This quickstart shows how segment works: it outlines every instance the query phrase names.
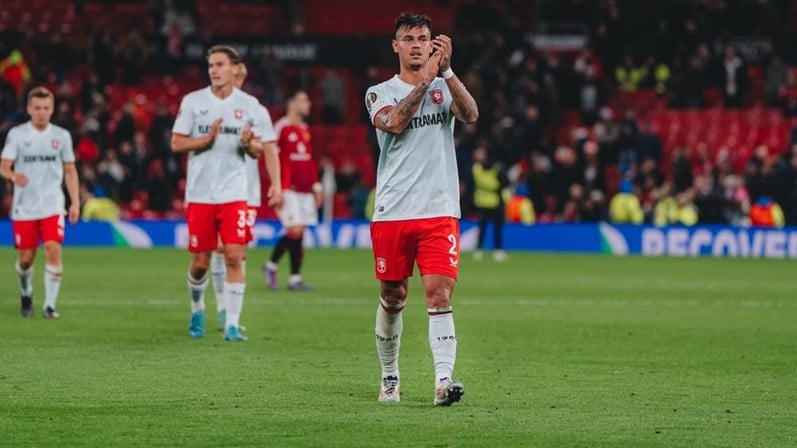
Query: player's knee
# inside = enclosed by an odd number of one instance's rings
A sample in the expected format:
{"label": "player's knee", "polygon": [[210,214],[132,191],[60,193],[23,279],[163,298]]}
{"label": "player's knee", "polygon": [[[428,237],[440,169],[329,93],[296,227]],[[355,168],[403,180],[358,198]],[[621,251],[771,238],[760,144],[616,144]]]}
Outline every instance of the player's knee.
{"label": "player's knee", "polygon": [[425,292],[426,296],[426,303],[429,308],[443,308],[451,306],[452,289],[446,286],[440,286],[427,288]]}
{"label": "player's knee", "polygon": [[20,257],[18,261],[18,262],[20,269],[27,271],[33,264],[33,258],[31,257]]}
{"label": "player's knee", "polygon": [[236,251],[229,251],[225,253],[225,262],[228,267],[237,267],[241,265],[245,257],[245,253]]}
{"label": "player's knee", "polygon": [[407,296],[407,289],[406,285],[400,282],[384,282],[381,290],[382,297],[388,305],[400,307],[403,306]]}

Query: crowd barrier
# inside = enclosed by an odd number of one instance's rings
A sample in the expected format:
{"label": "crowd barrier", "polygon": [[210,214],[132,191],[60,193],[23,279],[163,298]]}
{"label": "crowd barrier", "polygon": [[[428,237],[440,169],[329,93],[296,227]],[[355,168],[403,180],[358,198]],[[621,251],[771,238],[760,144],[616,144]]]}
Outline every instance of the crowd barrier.
{"label": "crowd barrier", "polygon": [[[723,226],[660,227],[600,224],[541,224],[530,226],[508,223],[504,229],[504,248],[508,250],[581,253],[598,253],[622,255],[738,257],[761,258],[797,258],[797,227],[777,229],[727,227]],[[119,221],[115,222],[83,222],[67,226],[65,245],[89,247],[187,247],[188,237],[185,221]],[[371,248],[369,223],[364,221],[339,220],[310,228],[305,235],[305,247]],[[253,246],[272,246],[280,234],[281,228],[277,221],[258,221],[255,227]],[[461,221],[461,251],[468,251],[476,248],[478,229],[473,221]],[[0,246],[14,246],[10,220],[0,220]],[[487,249],[491,248],[492,230],[488,229],[486,236]]]}

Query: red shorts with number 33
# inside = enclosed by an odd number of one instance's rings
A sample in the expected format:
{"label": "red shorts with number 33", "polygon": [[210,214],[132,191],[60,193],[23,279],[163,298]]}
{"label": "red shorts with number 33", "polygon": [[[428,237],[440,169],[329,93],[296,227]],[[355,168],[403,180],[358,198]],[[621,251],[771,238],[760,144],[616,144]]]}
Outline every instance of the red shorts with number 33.
{"label": "red shorts with number 33", "polygon": [[60,244],[64,242],[64,232],[65,220],[63,215],[54,215],[49,217],[36,220],[14,220],[12,223],[15,247],[20,250],[33,249],[37,248],[40,242],[54,241]]}
{"label": "red shorts with number 33", "polygon": [[249,216],[247,203],[242,201],[219,204],[190,203],[186,209],[186,220],[189,234],[188,247],[189,252],[198,253],[216,249],[219,236],[223,244],[237,244],[244,245],[248,242],[249,230],[248,224]]}
{"label": "red shorts with number 33", "polygon": [[388,281],[399,281],[411,276],[413,271],[413,266],[416,261],[421,275],[436,274],[443,275],[456,279],[458,275],[459,257],[459,222],[457,218],[449,217],[440,217],[409,220],[371,222],[371,235],[375,265],[375,272],[378,279]]}

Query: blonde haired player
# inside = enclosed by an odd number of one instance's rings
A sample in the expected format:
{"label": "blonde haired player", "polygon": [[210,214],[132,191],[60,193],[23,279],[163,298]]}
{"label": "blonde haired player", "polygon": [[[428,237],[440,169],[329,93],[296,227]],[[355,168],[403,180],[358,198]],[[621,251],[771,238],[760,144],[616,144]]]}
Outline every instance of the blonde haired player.
{"label": "blonde haired player", "polygon": [[[257,217],[257,210],[261,205],[261,184],[257,158],[247,157],[245,160],[246,164],[247,186],[247,203],[248,207],[247,220],[248,234],[247,243],[254,240],[254,227]],[[218,329],[223,331],[226,323],[226,312],[224,300],[224,284],[226,277],[226,264],[224,258],[224,246],[220,239],[218,246],[211,256],[210,271],[217,304],[217,323]],[[250,143],[254,145],[262,144],[262,148],[256,150],[263,154],[267,171],[270,178],[279,180],[281,178],[280,161],[274,141],[265,141],[255,139]],[[248,74],[247,66],[242,62],[237,65],[237,70],[234,75],[234,84],[237,89],[242,89],[243,85]],[[269,112],[262,106],[264,115],[268,118],[266,125],[272,128],[272,133],[274,133]],[[245,275],[245,258],[242,267]],[[281,205],[275,203],[275,208]],[[244,330],[242,325],[240,330]]]}
{"label": "blonde haired player", "polygon": [[381,292],[376,315],[376,346],[382,369],[379,402],[396,402],[400,400],[398,357],[403,324],[401,315],[406,301],[408,284],[415,262],[419,267],[429,319],[429,342],[433,357],[435,376],[434,405],[447,406],[459,401],[464,392],[463,384],[452,379],[457,347],[451,299],[458,275],[459,251],[459,184],[453,136],[455,118],[467,123],[474,123],[479,118],[476,102],[449,66],[452,50],[450,38],[444,35],[431,36],[431,19],[424,15],[405,13],[396,18],[392,47],[399,59],[400,73],[392,78],[367,90],[365,100],[380,146],[374,213],[371,228],[376,277],[381,281]]}
{"label": "blonde haired player", "polygon": [[[172,150],[176,153],[188,153],[186,192],[186,219],[189,234],[188,249],[192,257],[187,279],[191,308],[189,323],[189,337],[202,338],[205,333],[205,313],[204,292],[209,282],[208,273],[211,255],[220,238],[223,244],[227,272],[224,291],[226,318],[223,338],[227,341],[246,341],[240,331],[240,317],[244,302],[245,282],[243,267],[248,236],[248,195],[245,157],[258,157],[262,146],[257,141],[273,141],[274,137],[260,104],[255,98],[237,89],[234,84],[234,76],[241,59],[237,51],[229,46],[218,45],[210,48],[207,53],[208,71],[212,85],[188,94],[183,98],[172,132]],[[268,193],[269,206],[281,202],[281,185],[272,185]]]}
{"label": "blonde haired player", "polygon": [[76,223],[80,216],[79,185],[72,140],[68,131],[50,122],[54,109],[54,95],[46,87],[36,87],[28,93],[27,111],[31,120],[11,129],[7,135],[0,163],[0,177],[11,181],[14,185],[13,200],[11,214],[15,245],[18,251],[16,267],[21,291],[21,312],[24,317],[29,317],[33,314],[32,285],[33,264],[40,241],[44,242],[45,260],[45,300],[43,306],[43,317],[57,320],[56,304],[62,279],[62,268],[61,249],[64,238],[64,218],[65,200],[62,188],[64,182],[71,201],[67,214],[70,224]]}

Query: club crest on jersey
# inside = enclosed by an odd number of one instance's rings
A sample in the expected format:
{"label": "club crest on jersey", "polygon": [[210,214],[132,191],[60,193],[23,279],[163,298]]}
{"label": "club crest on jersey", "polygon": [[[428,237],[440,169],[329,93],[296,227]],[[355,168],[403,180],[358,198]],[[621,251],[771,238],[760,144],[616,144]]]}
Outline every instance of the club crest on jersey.
{"label": "club crest on jersey", "polygon": [[430,90],[430,97],[433,103],[436,104],[440,104],[442,103],[444,98],[443,93],[444,92],[440,89]]}
{"label": "club crest on jersey", "polygon": [[234,112],[235,118],[239,120],[241,120],[243,117],[243,110],[241,109],[235,109]]}
{"label": "club crest on jersey", "polygon": [[376,262],[376,266],[377,272],[382,274],[385,273],[387,268],[385,259],[381,257],[377,257]]}
{"label": "club crest on jersey", "polygon": [[60,143],[58,140],[54,139],[52,140],[51,141],[51,146],[53,150],[58,150],[60,145]]}

